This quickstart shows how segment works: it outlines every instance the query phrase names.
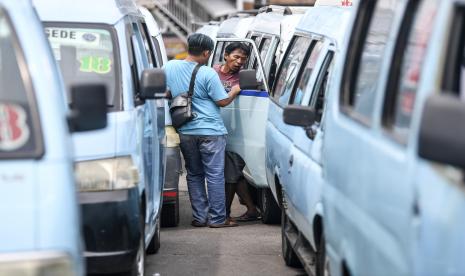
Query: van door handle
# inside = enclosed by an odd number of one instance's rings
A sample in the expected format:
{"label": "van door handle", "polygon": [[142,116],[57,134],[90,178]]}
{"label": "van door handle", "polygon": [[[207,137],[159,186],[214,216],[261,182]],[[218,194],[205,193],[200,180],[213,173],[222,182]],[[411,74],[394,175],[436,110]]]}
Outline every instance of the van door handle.
{"label": "van door handle", "polygon": [[293,165],[294,159],[293,155],[291,155],[289,161],[289,166],[292,167]]}

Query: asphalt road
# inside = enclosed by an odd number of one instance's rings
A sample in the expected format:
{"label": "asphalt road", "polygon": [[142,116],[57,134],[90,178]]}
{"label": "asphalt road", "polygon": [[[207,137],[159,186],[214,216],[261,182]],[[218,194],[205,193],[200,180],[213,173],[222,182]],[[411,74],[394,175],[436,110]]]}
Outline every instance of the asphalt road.
{"label": "asphalt road", "polygon": [[[183,182],[181,186],[180,208],[180,225],[175,228],[163,228],[161,232],[161,247],[159,253],[155,255],[147,255],[146,264],[146,275],[151,276],[158,274],[162,276],[181,275],[200,275],[204,276],[217,275],[225,276],[232,275],[306,275],[303,270],[289,268],[285,265],[281,255],[281,241],[280,226],[263,225],[261,221],[242,223],[239,227],[218,229],[204,228],[195,228],[190,226],[191,218],[191,211],[184,180],[186,175],[182,175]],[[235,216],[243,213],[246,209],[236,201],[233,206],[232,215]]]}

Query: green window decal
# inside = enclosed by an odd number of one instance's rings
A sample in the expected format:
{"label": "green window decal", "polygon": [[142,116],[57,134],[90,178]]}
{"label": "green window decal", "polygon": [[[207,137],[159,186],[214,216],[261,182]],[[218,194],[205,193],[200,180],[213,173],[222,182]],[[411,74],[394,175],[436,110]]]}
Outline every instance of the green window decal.
{"label": "green window decal", "polygon": [[107,57],[89,56],[85,56],[80,59],[80,71],[83,72],[92,72],[100,74],[107,74],[111,72],[111,69],[112,63],[111,59]]}

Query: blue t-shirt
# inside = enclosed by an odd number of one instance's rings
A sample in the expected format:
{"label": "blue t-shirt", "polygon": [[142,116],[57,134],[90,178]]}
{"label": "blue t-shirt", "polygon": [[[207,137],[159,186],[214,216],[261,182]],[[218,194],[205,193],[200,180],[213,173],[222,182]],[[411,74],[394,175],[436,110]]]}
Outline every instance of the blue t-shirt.
{"label": "blue t-shirt", "polygon": [[[179,128],[180,133],[188,135],[225,135],[227,132],[220,114],[220,109],[215,102],[221,100],[229,98],[221,82],[217,73],[211,67],[203,66],[199,68],[196,78],[192,103],[192,107],[196,117],[191,121]],[[170,91],[173,98],[188,91],[192,73],[197,63],[183,60],[172,60],[164,65],[167,81],[167,86]]]}

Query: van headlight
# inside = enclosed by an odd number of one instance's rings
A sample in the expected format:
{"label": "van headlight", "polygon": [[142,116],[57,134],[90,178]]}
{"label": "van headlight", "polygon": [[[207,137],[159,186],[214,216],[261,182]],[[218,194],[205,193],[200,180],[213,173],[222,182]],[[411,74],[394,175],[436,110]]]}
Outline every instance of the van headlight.
{"label": "van headlight", "polygon": [[125,156],[123,157],[119,157],[107,159],[77,162],[75,167],[75,171],[77,179],[77,183],[80,192],[104,191],[125,189],[129,189],[137,186],[139,179],[139,174],[138,170],[134,165],[131,156]]}
{"label": "van headlight", "polygon": [[173,148],[179,146],[180,142],[180,138],[178,134],[173,126],[166,126],[165,129],[166,136],[167,142],[166,144],[168,148]]}
{"label": "van headlight", "polygon": [[69,255],[61,253],[41,252],[34,252],[30,253],[22,253],[0,254],[0,275],[11,275],[34,276],[40,275],[55,276],[69,276],[74,275],[72,260]]}

